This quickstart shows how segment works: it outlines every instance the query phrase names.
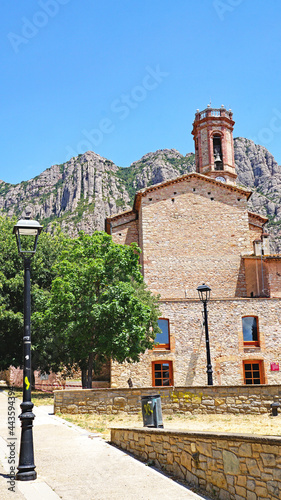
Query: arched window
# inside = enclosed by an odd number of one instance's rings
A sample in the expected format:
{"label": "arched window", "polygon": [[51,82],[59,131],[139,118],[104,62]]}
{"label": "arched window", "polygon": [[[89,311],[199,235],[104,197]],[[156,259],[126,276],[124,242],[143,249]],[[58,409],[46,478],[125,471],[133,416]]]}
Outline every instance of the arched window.
{"label": "arched window", "polygon": [[155,348],[164,349],[170,349],[170,338],[169,323],[169,319],[159,318],[158,321],[158,325],[161,330],[161,333],[157,333],[154,343]]}
{"label": "arched window", "polygon": [[217,134],[213,136],[213,148],[214,160],[215,170],[223,170],[223,161],[222,150],[221,137]]}
{"label": "arched window", "polygon": [[243,336],[244,345],[247,346],[259,346],[259,336],[258,321],[258,317],[252,316],[246,316],[242,318]]}

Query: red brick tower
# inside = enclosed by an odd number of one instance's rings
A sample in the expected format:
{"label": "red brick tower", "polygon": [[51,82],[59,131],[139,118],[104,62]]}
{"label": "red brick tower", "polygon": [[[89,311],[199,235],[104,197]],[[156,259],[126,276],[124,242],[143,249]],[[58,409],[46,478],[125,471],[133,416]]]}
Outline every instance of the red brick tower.
{"label": "red brick tower", "polygon": [[231,110],[227,111],[223,105],[218,109],[211,108],[209,104],[206,109],[202,111],[197,110],[194,121],[192,133],[194,137],[195,145],[196,171],[204,175],[211,177],[220,181],[235,184],[237,175],[235,171],[233,135],[233,127],[235,122],[231,119],[233,115]]}

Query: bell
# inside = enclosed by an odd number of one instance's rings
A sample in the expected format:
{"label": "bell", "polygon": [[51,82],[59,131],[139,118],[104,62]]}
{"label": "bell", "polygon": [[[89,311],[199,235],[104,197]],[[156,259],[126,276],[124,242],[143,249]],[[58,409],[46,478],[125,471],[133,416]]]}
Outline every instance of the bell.
{"label": "bell", "polygon": [[216,163],[218,163],[222,161],[220,155],[218,151],[215,152],[214,161]]}

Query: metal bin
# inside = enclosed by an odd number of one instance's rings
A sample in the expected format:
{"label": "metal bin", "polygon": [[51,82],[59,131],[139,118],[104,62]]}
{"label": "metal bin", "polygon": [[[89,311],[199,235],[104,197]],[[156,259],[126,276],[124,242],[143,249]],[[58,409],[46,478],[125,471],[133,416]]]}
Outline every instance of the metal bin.
{"label": "metal bin", "polygon": [[143,422],[144,427],[157,427],[163,428],[163,424],[161,404],[161,395],[150,395],[148,396],[142,396],[141,399],[142,410]]}

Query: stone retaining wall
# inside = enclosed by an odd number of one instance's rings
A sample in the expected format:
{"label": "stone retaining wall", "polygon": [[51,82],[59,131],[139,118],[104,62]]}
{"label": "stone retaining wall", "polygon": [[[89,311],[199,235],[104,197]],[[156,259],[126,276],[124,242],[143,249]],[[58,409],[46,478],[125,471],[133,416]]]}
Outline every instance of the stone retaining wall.
{"label": "stone retaining wall", "polygon": [[281,437],[252,436],[236,434],[175,431],[159,429],[122,429],[112,428],[111,433],[111,442],[120,448],[130,452],[142,460],[147,461],[152,461],[155,465],[176,477],[204,490],[216,496],[221,500],[230,500],[245,499],[249,500],[272,499],[280,500],[281,496]]}
{"label": "stone retaining wall", "polygon": [[272,402],[281,400],[281,385],[268,385],[254,386],[215,386],[164,388],[157,389],[149,387],[141,389],[137,388],[125,389],[82,389],[54,391],[54,406],[55,412],[68,413],[114,413],[125,412],[129,414],[141,412],[141,395],[147,395],[160,394],[163,414],[184,413],[233,413],[259,414],[271,412],[270,406]]}

